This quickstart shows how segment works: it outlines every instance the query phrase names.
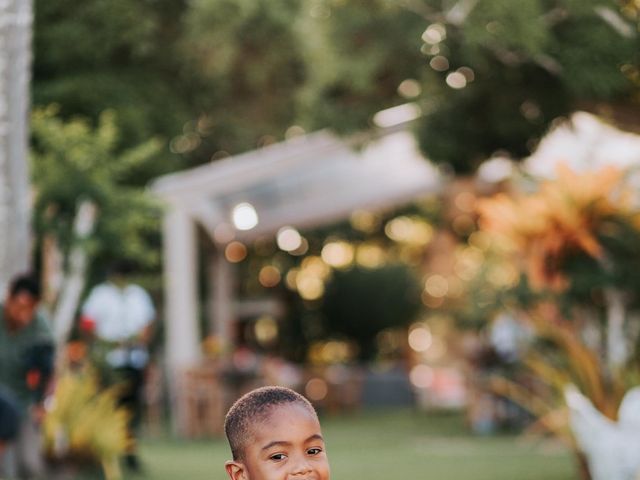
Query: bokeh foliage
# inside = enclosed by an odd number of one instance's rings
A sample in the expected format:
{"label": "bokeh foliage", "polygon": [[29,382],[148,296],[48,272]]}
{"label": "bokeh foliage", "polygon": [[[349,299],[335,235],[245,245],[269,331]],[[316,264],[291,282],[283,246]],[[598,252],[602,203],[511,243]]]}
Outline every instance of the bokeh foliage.
{"label": "bokeh foliage", "polygon": [[155,159],[163,144],[156,138],[124,150],[117,150],[119,131],[114,113],[108,110],[100,116],[94,128],[86,120],[76,119],[65,121],[58,116],[56,106],[37,110],[32,114],[32,167],[35,196],[34,206],[36,235],[40,241],[46,234],[54,236],[62,252],[67,252],[75,241],[72,228],[79,201],[88,200],[98,207],[96,229],[87,246],[94,264],[98,266],[116,258],[130,259],[142,267],[149,268],[157,267],[159,263],[157,236],[159,218],[159,207],[139,186],[128,182],[133,172],[142,169]]}
{"label": "bokeh foliage", "polygon": [[[116,110],[121,127],[120,146],[129,146],[159,134],[172,146],[139,178],[146,180],[156,175],[281,140],[293,124],[309,130],[327,127],[345,133],[370,128],[373,113],[409,100],[419,102],[426,114],[415,130],[423,149],[434,161],[449,163],[460,173],[471,171],[481,160],[500,150],[519,158],[529,153],[554,119],[580,107],[625,119],[638,106],[639,64],[638,6],[635,2],[612,0],[494,0],[490,1],[454,0],[353,1],[333,0],[186,1],[146,0],[141,2],[89,0],[78,6],[67,0],[37,1],[36,7],[33,97],[37,105],[59,102],[62,116],[81,114],[96,121],[105,108]],[[464,88],[449,86],[448,76],[464,72]],[[400,87],[407,81],[413,82],[410,89]]]}

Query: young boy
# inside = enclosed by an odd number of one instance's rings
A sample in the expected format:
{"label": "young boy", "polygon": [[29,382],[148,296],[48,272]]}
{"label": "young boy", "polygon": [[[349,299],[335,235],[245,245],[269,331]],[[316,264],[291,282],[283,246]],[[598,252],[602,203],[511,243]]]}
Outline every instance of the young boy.
{"label": "young boy", "polygon": [[252,391],[237,400],[227,414],[224,427],[233,457],[232,461],[226,462],[225,467],[230,480],[330,480],[330,470],[318,417],[313,407],[304,397],[289,389],[281,387],[264,387]]}

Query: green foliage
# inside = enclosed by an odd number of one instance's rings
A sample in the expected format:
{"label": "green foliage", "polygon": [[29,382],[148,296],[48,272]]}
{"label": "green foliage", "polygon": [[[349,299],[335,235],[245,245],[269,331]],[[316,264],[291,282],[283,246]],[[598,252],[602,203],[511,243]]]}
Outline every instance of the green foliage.
{"label": "green foliage", "polygon": [[[36,105],[59,103],[63,118],[81,114],[95,121],[106,108],[115,110],[122,128],[118,148],[129,147],[156,135],[172,141],[174,155],[158,156],[155,165],[141,174],[147,180],[156,175],[281,140],[289,126],[298,124],[309,130],[328,127],[346,133],[369,127],[374,112],[415,98],[428,114],[416,129],[423,149],[433,160],[452,164],[458,172],[472,171],[478,162],[500,149],[519,157],[526,156],[552,120],[575,109],[640,101],[638,92],[640,47],[637,25],[637,6],[612,0],[494,0],[488,1],[416,0],[358,0],[196,1],[145,0],[133,3],[126,0],[88,0],[77,6],[68,0],[36,1],[33,99]],[[467,88],[450,88],[445,78],[466,66]],[[444,33],[440,40],[422,35],[428,27],[434,25]],[[398,88],[407,79],[418,83],[418,91],[408,92]],[[429,64],[438,55],[449,63],[434,70]]]}
{"label": "green foliage", "polygon": [[101,115],[95,128],[91,127],[87,121],[78,119],[63,121],[56,114],[56,106],[45,109],[36,110],[32,117],[32,163],[33,181],[36,193],[34,207],[36,232],[39,242],[45,234],[53,234],[65,252],[74,241],[72,229],[78,201],[86,199],[95,203],[99,210],[96,231],[89,246],[94,268],[99,268],[102,260],[117,258],[129,258],[144,266],[150,267],[159,265],[158,251],[149,247],[158,229],[158,208],[140,187],[126,182],[137,171],[143,168],[155,158],[162,145],[156,138],[126,150],[116,153],[119,132],[113,112],[106,112]]}
{"label": "green foliage", "polygon": [[[429,158],[438,163],[449,163],[457,173],[470,173],[484,160],[497,151],[506,151],[517,157],[526,157],[533,142],[545,133],[548,121],[567,112],[570,107],[558,79],[541,69],[531,66],[512,71],[502,69],[494,62],[494,69],[487,73],[486,77],[477,79],[462,91],[442,93],[433,99],[433,112],[420,121],[416,128],[420,146]],[[495,85],[501,85],[502,89],[498,92]],[[445,82],[443,77],[437,81]],[[530,82],[529,87],[522,87]]]}
{"label": "green foliage", "polygon": [[545,26],[544,7],[539,0],[523,0],[518,2],[517,7],[511,2],[494,1],[488,2],[478,2],[470,13],[459,33],[461,37],[461,46],[464,59],[469,61],[478,56],[486,55],[486,50],[495,52],[506,51],[514,51],[519,52],[524,56],[532,57],[543,54],[551,40],[551,35]]}
{"label": "green foliage", "polygon": [[122,129],[119,148],[131,147],[153,136],[176,140],[171,144],[174,155],[159,156],[153,169],[145,174],[145,178],[210,161],[213,154],[237,153],[283,138],[286,129],[295,122],[295,92],[305,77],[305,69],[297,38],[292,29],[299,11],[299,3],[291,0],[269,1],[201,1],[145,0],[132,5],[127,1],[88,0],[78,7],[65,0],[37,1],[36,7],[33,96],[36,106],[59,102],[63,118],[81,114],[95,121],[104,109],[115,109]]}
{"label": "green foliage", "polygon": [[607,269],[603,269],[601,264],[586,255],[577,255],[566,260],[566,267],[567,275],[571,280],[570,288],[567,293],[570,300],[576,303],[594,304],[600,308],[604,306],[603,295],[604,289],[611,288],[628,292],[629,308],[634,309],[640,307],[640,299],[635,293],[640,286],[640,230],[625,218],[615,217],[609,220],[598,237],[599,240],[608,253],[607,260],[609,264]]}
{"label": "green foliage", "polygon": [[[185,99],[185,88],[175,89],[180,70],[179,56],[172,54],[175,35],[175,14],[183,2],[147,0],[133,3],[127,0],[92,0],[78,4],[67,0],[39,1],[35,3],[33,96],[34,104],[42,106],[57,102],[60,106],[60,114],[66,118],[79,114],[96,121],[104,110],[113,109],[117,112],[122,131],[118,144],[126,147],[137,144],[155,135],[169,136],[174,134],[191,115]],[[164,164],[162,173],[176,166]]]}
{"label": "green foliage", "polygon": [[307,64],[309,71],[308,80],[300,92],[300,113],[303,123],[313,128],[329,127],[343,133],[369,127],[372,115],[381,109],[393,106],[403,101],[397,90],[400,83],[407,78],[417,78],[423,68],[420,51],[420,35],[424,29],[424,22],[420,17],[405,9],[399,3],[386,0],[364,1],[314,0],[306,2],[298,27],[305,50]]}
{"label": "green foliage", "polygon": [[295,92],[305,79],[304,62],[297,37],[292,29],[300,10],[299,2],[290,0],[266,1],[247,1],[227,0],[214,2],[201,0],[191,3],[184,15],[184,34],[179,43],[185,66],[201,83],[201,92],[197,98],[196,111],[203,113],[211,131],[201,136],[201,146],[191,155],[202,160],[209,160],[211,154],[221,150],[232,154],[283,138],[286,129],[295,123]]}
{"label": "green foliage", "polygon": [[[456,8],[447,9],[446,2],[427,2],[442,15],[434,15],[431,21],[445,32],[442,40],[425,43],[426,60],[433,63],[435,57],[446,58],[449,64],[425,74],[425,98],[430,112],[417,128],[422,148],[431,159],[452,164],[457,172],[471,172],[479,162],[499,150],[505,151],[517,158],[528,155],[551,121],[578,108],[594,108],[597,102],[637,101],[638,86],[623,70],[639,63],[639,35],[634,22],[620,11],[618,3],[612,0],[560,1],[527,0],[515,2],[508,0],[496,0],[488,2],[458,2]],[[450,87],[446,82],[447,76],[466,66],[466,86],[460,89]],[[463,21],[457,14],[464,4],[469,8]]]}
{"label": "green foliage", "polygon": [[374,269],[355,268],[345,271],[336,271],[332,279],[327,285],[322,307],[322,312],[325,318],[326,330],[332,334],[342,335],[357,342],[361,349],[361,358],[370,359],[375,353],[375,337],[382,329],[406,325],[414,319],[420,307],[420,290],[418,284],[411,271],[405,265],[390,265]]}

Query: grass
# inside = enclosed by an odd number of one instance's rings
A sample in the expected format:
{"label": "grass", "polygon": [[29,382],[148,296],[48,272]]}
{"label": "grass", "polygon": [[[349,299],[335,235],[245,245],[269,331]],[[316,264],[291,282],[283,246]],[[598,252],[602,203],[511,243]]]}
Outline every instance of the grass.
{"label": "grass", "polygon": [[[557,443],[548,441],[533,443],[516,436],[475,437],[467,432],[459,415],[429,415],[407,411],[380,412],[366,412],[354,416],[322,418],[322,423],[334,480],[392,480],[402,478],[461,480],[569,480],[576,478],[573,460],[569,452]],[[141,455],[146,471],[145,478],[156,480],[225,480],[223,464],[229,457],[228,447],[222,439],[203,441],[183,441],[164,439],[145,439],[141,445]],[[142,477],[128,476],[126,480],[133,480]]]}

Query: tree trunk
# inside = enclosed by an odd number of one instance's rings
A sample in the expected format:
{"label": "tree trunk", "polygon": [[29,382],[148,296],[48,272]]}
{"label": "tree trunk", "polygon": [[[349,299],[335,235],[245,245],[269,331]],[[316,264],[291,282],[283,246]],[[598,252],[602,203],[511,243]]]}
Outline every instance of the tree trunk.
{"label": "tree trunk", "polygon": [[29,268],[30,242],[30,215],[28,165],[27,166],[28,138],[27,133],[31,52],[32,0],[0,0],[0,296],[13,275]]}
{"label": "tree trunk", "polygon": [[88,257],[86,246],[86,241],[93,232],[97,212],[95,204],[89,200],[81,200],[75,217],[73,230],[74,238],[74,243],[69,254],[68,271],[63,280],[60,293],[53,316],[53,327],[56,343],[60,346],[64,345],[67,341],[72,328],[75,314],[78,308],[82,292],[85,286]]}

